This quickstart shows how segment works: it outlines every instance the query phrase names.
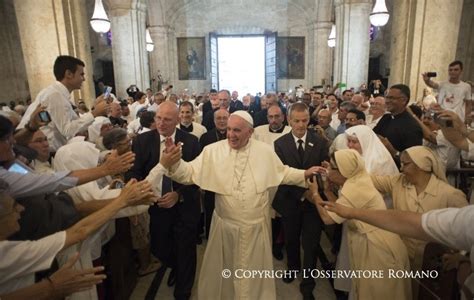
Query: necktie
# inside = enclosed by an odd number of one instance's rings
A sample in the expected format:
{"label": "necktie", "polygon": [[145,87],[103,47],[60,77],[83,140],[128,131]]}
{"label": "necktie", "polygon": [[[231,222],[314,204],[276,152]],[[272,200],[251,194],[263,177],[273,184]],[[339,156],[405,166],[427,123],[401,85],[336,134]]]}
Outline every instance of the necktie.
{"label": "necktie", "polygon": [[[169,192],[173,191],[172,182],[172,180],[168,177],[163,175],[162,182],[162,186],[161,193],[162,191],[162,196]],[[160,144],[160,151],[163,152],[165,148],[165,139],[163,139]]]}
{"label": "necktie", "polygon": [[298,140],[298,146],[297,150],[300,158],[300,161],[303,162],[304,157],[303,140],[299,139]]}

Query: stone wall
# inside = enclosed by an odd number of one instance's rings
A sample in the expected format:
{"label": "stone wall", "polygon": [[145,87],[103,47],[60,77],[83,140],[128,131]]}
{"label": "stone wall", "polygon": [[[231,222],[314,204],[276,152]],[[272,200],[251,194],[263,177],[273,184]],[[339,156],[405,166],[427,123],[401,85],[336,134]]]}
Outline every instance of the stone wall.
{"label": "stone wall", "polygon": [[474,81],[474,0],[464,0],[460,27],[457,47],[456,58],[462,61],[464,65],[463,80],[468,81],[466,80]]}
{"label": "stone wall", "polygon": [[0,102],[8,103],[11,101],[25,101],[29,94],[29,88],[19,33],[13,1],[14,0],[4,0],[0,2],[0,40],[2,41],[0,44],[0,68]]}
{"label": "stone wall", "polygon": [[151,26],[168,26],[168,63],[160,62],[161,75],[175,85],[175,91],[179,91],[185,88],[198,92],[207,91],[211,85],[209,73],[210,67],[210,60],[207,56],[207,80],[192,80],[182,81],[178,80],[177,49],[177,37],[206,37],[207,54],[209,55],[209,32],[225,35],[262,34],[266,31],[277,32],[279,36],[305,36],[305,80],[278,80],[278,90],[283,91],[290,89],[299,84],[306,86],[313,85],[313,74],[308,66],[313,65],[314,53],[314,41],[313,26],[316,17],[315,4],[319,1],[310,1],[262,0],[258,1],[252,0],[215,0],[193,1],[162,1],[149,3],[151,11],[163,11],[151,17]]}

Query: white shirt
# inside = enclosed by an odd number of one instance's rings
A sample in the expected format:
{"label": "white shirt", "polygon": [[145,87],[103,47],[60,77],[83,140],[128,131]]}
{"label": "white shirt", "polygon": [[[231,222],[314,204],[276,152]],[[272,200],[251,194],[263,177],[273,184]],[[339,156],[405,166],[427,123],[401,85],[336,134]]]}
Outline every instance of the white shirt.
{"label": "white shirt", "polygon": [[457,84],[453,84],[448,81],[439,83],[439,87],[438,102],[443,108],[456,112],[464,122],[465,116],[465,105],[464,100],[471,100],[471,89],[470,85],[462,81]]}
{"label": "white shirt", "polygon": [[127,128],[128,135],[129,134],[137,134],[139,131],[141,126],[140,122],[140,118],[137,118],[132,121],[133,122],[128,123]]}
{"label": "white shirt", "polygon": [[306,140],[307,132],[305,132],[304,136],[300,138],[296,137],[293,133],[292,135],[294,139],[295,145],[296,143],[296,146],[297,150],[299,146],[299,142],[297,141],[301,140],[303,141],[302,146],[304,150],[305,148],[305,144]]}
{"label": "white shirt", "polygon": [[66,239],[66,231],[61,231],[56,233],[35,241],[0,241],[0,252],[2,256],[0,260],[0,294],[5,294],[31,285],[35,283],[35,272],[41,271],[50,268],[54,258],[63,247]]}
{"label": "white shirt", "polygon": [[31,115],[38,105],[45,106],[50,115],[52,120],[48,125],[41,128],[42,132],[47,136],[50,147],[52,151],[56,151],[60,147],[66,144],[68,140],[72,138],[78,133],[86,129],[94,121],[94,117],[90,111],[81,117],[80,118],[72,108],[71,99],[71,94],[65,86],[60,82],[55,82],[40,92],[33,103],[28,108],[23,118],[18,127],[18,129],[23,128],[30,119]]}
{"label": "white shirt", "polygon": [[46,174],[36,174],[32,172],[25,174],[11,172],[0,166],[0,178],[8,183],[10,187],[5,191],[14,198],[24,197],[53,192],[58,192],[76,186],[79,178],[73,177],[69,177],[70,171],[56,172],[50,175]]}
{"label": "white shirt", "polygon": [[437,144],[434,144],[428,141],[423,140],[423,144],[430,148],[436,152],[443,163],[446,169],[459,168],[460,155],[461,151],[447,140],[443,135],[442,130],[438,130],[436,134],[436,140]]}
{"label": "white shirt", "polygon": [[[153,191],[155,195],[160,197],[163,196],[162,193],[162,184],[163,176],[167,171],[161,164],[157,164],[149,173],[147,177],[144,179],[146,180],[152,185]],[[166,137],[160,135],[160,153],[162,153],[165,148],[165,141]],[[175,141],[176,129],[171,136],[173,142]]]}
{"label": "white shirt", "polygon": [[[470,205],[463,208],[449,208],[430,211],[422,215],[422,226],[425,232],[440,243],[444,244],[456,249],[469,251],[470,253],[471,266],[474,266],[474,231],[472,230],[472,226],[474,218],[474,205]],[[470,289],[471,293],[474,293],[474,274],[472,273],[466,280],[464,284]]]}
{"label": "white shirt", "polygon": [[383,113],[381,116],[375,119],[373,119],[373,115],[367,115],[367,119],[366,124],[368,126],[372,129],[375,128],[375,127],[383,116],[385,115]]}

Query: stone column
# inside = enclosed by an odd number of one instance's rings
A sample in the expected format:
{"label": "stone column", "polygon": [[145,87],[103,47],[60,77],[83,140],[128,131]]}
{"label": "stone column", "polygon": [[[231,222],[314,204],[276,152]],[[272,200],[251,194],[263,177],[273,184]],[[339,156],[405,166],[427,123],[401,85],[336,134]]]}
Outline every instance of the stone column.
{"label": "stone column", "polygon": [[150,75],[152,79],[156,79],[154,80],[152,89],[156,92],[158,88],[157,76],[160,74],[163,80],[168,81],[171,77],[170,59],[169,56],[170,51],[169,47],[170,43],[169,34],[170,30],[169,26],[150,26],[149,29],[150,35],[154,43],[154,51],[149,53],[150,63]]}
{"label": "stone column", "polygon": [[342,82],[346,84],[348,89],[353,87],[357,89],[362,83],[366,83],[368,79],[368,70],[370,43],[369,36],[370,23],[369,17],[373,4],[371,0],[335,0],[336,41],[334,56],[335,61],[334,72],[334,83]]}
{"label": "stone column", "polygon": [[312,83],[315,85],[322,85],[329,84],[331,79],[333,61],[332,54],[332,49],[328,46],[327,42],[332,26],[332,22],[317,22],[314,26],[314,57],[312,69],[313,71],[313,79]]}
{"label": "stone column", "polygon": [[55,81],[53,73],[53,65],[57,55],[69,55],[77,57],[85,62],[86,79],[80,91],[74,94],[75,100],[82,99],[90,105],[95,97],[92,75],[93,68],[90,47],[88,18],[84,4],[82,0],[16,0],[14,2],[20,36],[31,96],[35,98],[39,91]]}
{"label": "stone column", "polygon": [[440,0],[432,0],[430,1],[401,1],[394,6],[392,27],[390,72],[389,85],[400,83],[407,84],[411,90],[411,100],[415,101],[421,97],[425,85],[420,74],[427,71],[436,71],[438,75],[437,81],[448,79],[448,64],[455,59],[463,0],[444,1]]}
{"label": "stone column", "polygon": [[145,33],[146,29],[146,0],[112,0],[109,2],[112,38],[112,47],[115,83],[117,96],[123,98],[127,96],[126,89],[132,84],[136,84],[142,92],[149,87],[150,83],[149,79],[148,56],[146,49]]}

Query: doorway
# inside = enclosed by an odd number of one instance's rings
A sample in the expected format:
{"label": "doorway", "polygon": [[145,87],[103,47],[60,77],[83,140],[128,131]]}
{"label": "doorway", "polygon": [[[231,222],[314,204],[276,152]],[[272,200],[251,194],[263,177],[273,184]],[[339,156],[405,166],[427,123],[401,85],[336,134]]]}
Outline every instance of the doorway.
{"label": "doorway", "polygon": [[227,89],[231,92],[235,90],[242,96],[248,93],[254,95],[257,93],[263,93],[276,90],[275,53],[276,32],[262,35],[232,36],[218,36],[211,32],[210,37],[211,63],[211,86],[215,89]]}
{"label": "doorway", "polygon": [[235,37],[226,37],[224,36],[217,39],[218,44],[219,86],[220,89],[227,89],[232,92],[234,90],[238,91],[241,96],[250,93],[254,95],[258,92],[265,92],[265,36]]}

